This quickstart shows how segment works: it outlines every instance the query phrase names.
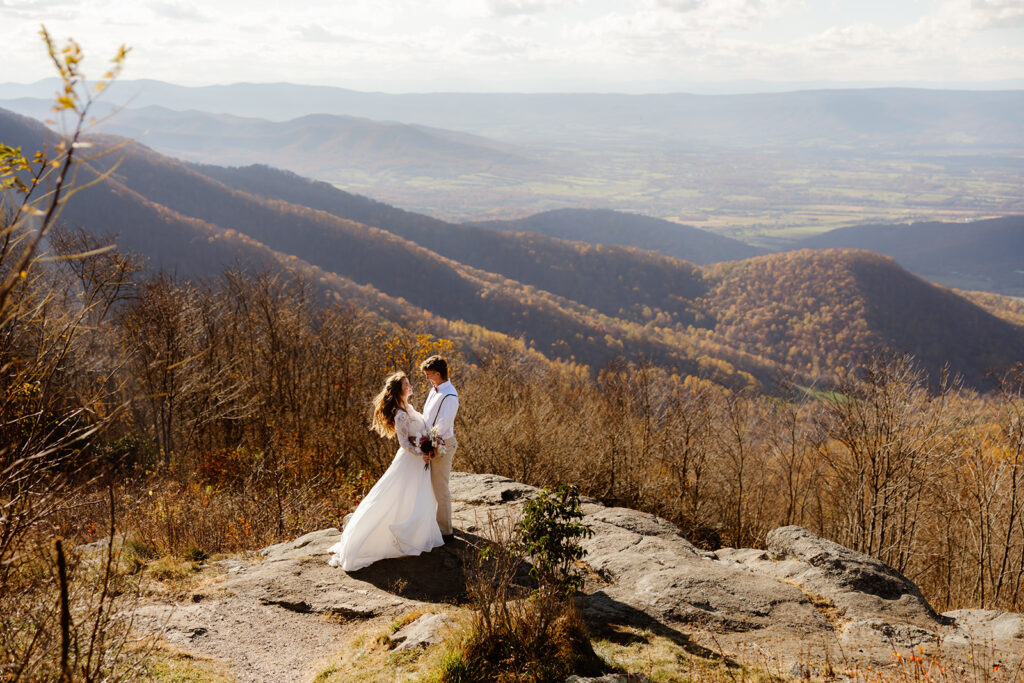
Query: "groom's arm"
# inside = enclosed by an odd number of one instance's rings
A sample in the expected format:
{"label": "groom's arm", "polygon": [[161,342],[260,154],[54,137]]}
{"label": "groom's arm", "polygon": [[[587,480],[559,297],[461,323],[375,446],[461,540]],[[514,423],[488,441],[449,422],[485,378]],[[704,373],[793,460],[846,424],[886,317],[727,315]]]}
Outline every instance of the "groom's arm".
{"label": "groom's arm", "polygon": [[452,431],[454,422],[459,406],[457,395],[452,394],[445,397],[445,399],[439,409],[436,420],[434,423],[438,429],[440,434],[444,435]]}

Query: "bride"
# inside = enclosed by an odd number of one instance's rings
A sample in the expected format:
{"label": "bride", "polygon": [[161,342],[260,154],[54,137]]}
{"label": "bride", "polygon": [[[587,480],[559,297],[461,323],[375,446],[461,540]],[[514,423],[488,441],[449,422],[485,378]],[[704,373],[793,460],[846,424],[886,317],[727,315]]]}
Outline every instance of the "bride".
{"label": "bride", "polygon": [[436,519],[436,502],[431,483],[431,474],[424,464],[427,459],[411,439],[418,443],[418,438],[427,432],[423,416],[410,406],[408,400],[412,392],[412,386],[404,372],[397,372],[387,377],[383,390],[375,397],[371,429],[386,437],[398,437],[399,449],[388,469],[358,506],[344,530],[341,540],[326,551],[334,554],[328,564],[349,571],[359,570],[381,559],[419,554],[444,544]]}

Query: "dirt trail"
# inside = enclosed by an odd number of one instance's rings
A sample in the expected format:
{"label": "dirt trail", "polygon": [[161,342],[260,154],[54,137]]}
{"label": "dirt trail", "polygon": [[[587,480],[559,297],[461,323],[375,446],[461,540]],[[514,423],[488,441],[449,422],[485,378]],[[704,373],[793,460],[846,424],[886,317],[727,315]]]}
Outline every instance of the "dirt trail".
{"label": "dirt trail", "polygon": [[190,653],[223,661],[239,683],[296,682],[310,681],[338,654],[345,639],[374,620],[380,621],[382,630],[391,619],[414,609],[444,609],[443,603],[459,602],[466,582],[457,555],[465,540],[420,556],[381,561],[361,571],[349,573],[328,566],[326,549],[341,537],[337,529],[326,529],[260,551],[264,555],[249,560],[233,558],[204,566],[204,578],[180,603],[155,602],[142,606],[137,613],[137,625],[145,630],[161,634],[166,641]]}
{"label": "dirt trail", "polygon": [[140,610],[140,620],[146,620],[153,629],[165,625],[164,639],[191,653],[213,658],[227,664],[233,676],[239,683],[309,681],[322,668],[321,663],[336,654],[346,633],[346,625],[333,623],[316,615],[295,613],[279,606],[261,605],[238,597],[188,605],[149,605]]}

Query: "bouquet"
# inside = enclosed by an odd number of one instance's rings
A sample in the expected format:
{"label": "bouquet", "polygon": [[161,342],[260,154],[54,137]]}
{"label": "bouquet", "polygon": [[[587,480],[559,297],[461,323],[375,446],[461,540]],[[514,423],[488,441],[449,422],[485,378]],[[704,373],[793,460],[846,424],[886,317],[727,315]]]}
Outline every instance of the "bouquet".
{"label": "bouquet", "polygon": [[[421,451],[424,456],[431,459],[444,454],[444,440],[436,426],[433,426],[429,432],[418,437],[409,436],[410,444]],[[429,468],[429,462],[426,462],[424,466],[425,470]]]}

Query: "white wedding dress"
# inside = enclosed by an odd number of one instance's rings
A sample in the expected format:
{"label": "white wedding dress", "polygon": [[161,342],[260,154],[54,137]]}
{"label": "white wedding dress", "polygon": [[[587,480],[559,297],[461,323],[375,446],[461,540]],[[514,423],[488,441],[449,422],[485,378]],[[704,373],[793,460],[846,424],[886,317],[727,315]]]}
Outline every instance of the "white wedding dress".
{"label": "white wedding dress", "polygon": [[391,465],[360,503],[345,528],[340,541],[326,551],[333,554],[329,562],[330,566],[339,567],[346,571],[355,571],[382,559],[421,554],[444,544],[436,518],[436,502],[431,483],[430,470],[426,469],[420,453],[410,444],[409,437],[417,438],[427,432],[423,416],[411,408],[409,412],[399,410],[395,418],[395,428],[400,447]]}

